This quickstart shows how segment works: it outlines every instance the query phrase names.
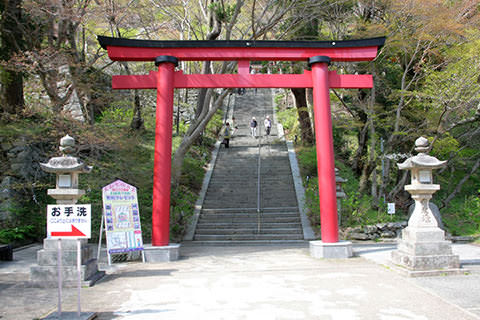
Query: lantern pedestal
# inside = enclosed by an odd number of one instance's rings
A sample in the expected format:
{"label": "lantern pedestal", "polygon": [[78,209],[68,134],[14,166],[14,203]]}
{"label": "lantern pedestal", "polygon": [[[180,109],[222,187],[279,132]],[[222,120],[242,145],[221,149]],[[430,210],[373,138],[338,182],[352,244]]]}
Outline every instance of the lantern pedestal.
{"label": "lantern pedestal", "polygon": [[428,139],[421,137],[415,142],[418,155],[407,159],[404,163],[398,164],[400,169],[409,169],[411,173],[412,184],[405,186],[405,190],[409,192],[415,202],[415,208],[408,222],[408,226],[402,232],[402,237],[399,241],[397,250],[393,251],[391,255],[391,260],[398,270],[408,276],[415,277],[466,273],[466,270],[460,268],[459,256],[453,254],[450,241],[446,241],[444,231],[438,227],[438,223],[428,204],[434,193],[440,189],[440,185],[432,183],[433,179],[432,170],[445,166],[447,161],[441,161],[426,154],[429,149]]}
{"label": "lantern pedestal", "polygon": [[[30,279],[33,285],[37,287],[56,287],[58,283],[58,240],[45,238],[43,244],[43,248],[37,252],[37,265],[31,266],[30,271]],[[62,283],[62,287],[76,287],[78,283],[77,256],[77,239],[61,239],[62,250],[61,257],[62,265],[61,269]],[[81,283],[82,287],[91,286],[97,281],[104,276],[105,272],[97,270],[96,247],[93,245],[89,245],[87,239],[80,239],[81,245]]]}
{"label": "lantern pedestal", "polygon": [[398,270],[410,277],[433,276],[451,274],[463,274],[469,271],[460,268],[459,256],[452,253],[451,242],[444,239],[444,231],[439,228],[415,228],[407,227],[402,232],[402,239],[399,241],[397,250],[392,252],[391,260],[395,265],[400,267]]}
{"label": "lantern pedestal", "polygon": [[408,226],[402,232],[402,237],[398,244],[398,249],[392,252],[391,258],[393,263],[405,274],[411,277],[444,275],[447,274],[461,274],[467,271],[460,268],[459,256],[453,254],[450,241],[445,240],[445,234],[443,230],[438,227],[438,223],[433,214],[429,206],[429,200],[434,192],[441,187],[438,185],[422,185],[416,186],[408,185],[404,188],[411,193],[412,197],[415,201],[415,209],[409,221]]}

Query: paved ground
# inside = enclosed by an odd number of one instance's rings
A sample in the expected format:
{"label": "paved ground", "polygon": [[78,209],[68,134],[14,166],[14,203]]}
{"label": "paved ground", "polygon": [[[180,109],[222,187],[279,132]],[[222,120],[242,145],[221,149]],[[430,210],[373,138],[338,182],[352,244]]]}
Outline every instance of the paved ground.
{"label": "paved ground", "polygon": [[[373,245],[369,246],[354,246],[354,252],[360,256],[346,260],[321,260],[310,258],[307,246],[291,247],[204,247],[184,246],[181,251],[182,257],[179,261],[160,264],[144,264],[137,262],[118,264],[107,270],[108,275],[93,287],[82,289],[82,311],[95,311],[100,319],[304,319],[373,319],[390,320],[409,319],[413,320],[436,319],[480,319],[480,247],[469,245],[455,245],[454,250],[473,272],[469,275],[413,279],[403,277],[382,264],[387,262],[392,246]],[[55,288],[42,289],[28,287],[28,271],[38,246],[14,252],[14,262],[0,262],[0,319],[40,319],[57,308],[57,292]],[[64,289],[63,310],[76,312],[76,289]]]}

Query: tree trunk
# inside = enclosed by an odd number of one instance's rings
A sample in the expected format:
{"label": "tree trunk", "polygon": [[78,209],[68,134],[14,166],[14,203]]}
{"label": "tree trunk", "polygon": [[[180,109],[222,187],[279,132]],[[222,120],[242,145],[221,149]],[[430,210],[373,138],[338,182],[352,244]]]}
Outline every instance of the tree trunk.
{"label": "tree trunk", "polygon": [[362,175],[363,168],[365,165],[365,158],[364,160],[367,150],[367,140],[368,134],[367,134],[369,126],[368,123],[364,123],[362,129],[358,132],[357,136],[358,142],[358,147],[353,158],[352,169],[356,174],[358,176]]}
{"label": "tree trunk", "polygon": [[[378,208],[378,204],[379,202],[377,190],[378,189],[377,178],[377,174],[376,141],[376,134],[374,118],[375,94],[376,96],[375,87],[374,85],[370,93],[370,97],[368,117],[368,121],[370,128],[370,144],[369,163],[369,167],[372,171],[371,180],[371,195],[373,199],[372,207]],[[375,79],[375,70],[372,70],[371,74]]]}
{"label": "tree trunk", "polygon": [[403,170],[402,178],[398,179],[398,183],[396,185],[390,192],[388,195],[388,199],[390,199],[390,201],[394,201],[395,197],[396,199],[397,194],[403,190],[408,178],[409,174],[409,170]]}
{"label": "tree trunk", "polygon": [[449,195],[447,197],[443,202],[442,200],[442,206],[439,208],[443,208],[447,206],[448,206],[449,202],[453,199],[458,192],[460,192],[463,185],[476,171],[480,166],[480,158],[479,158],[472,167],[472,168],[469,173],[464,176],[456,186],[453,192]]}
{"label": "tree trunk", "polygon": [[201,118],[197,118],[195,123],[192,123],[188,131],[190,131],[186,134],[181,143],[175,152],[172,161],[172,172],[171,177],[173,185],[178,185],[182,173],[182,169],[183,161],[185,156],[192,144],[196,141],[203,131],[210,120],[216,112],[220,106],[222,106],[224,98],[227,96],[230,91],[226,89],[216,100],[212,108]]}
{"label": "tree trunk", "polygon": [[138,90],[134,90],[134,110],[132,120],[130,125],[131,129],[137,131],[145,129],[144,125],[144,121],[141,114],[141,110],[142,110],[140,101],[140,97],[138,93]]}
{"label": "tree trunk", "polygon": [[314,142],[313,136],[312,127],[309,114],[307,105],[306,90],[305,88],[292,88],[291,90],[295,98],[295,103],[297,110],[301,133],[302,144],[312,145]]}
{"label": "tree trunk", "polygon": [[[0,38],[1,48],[0,58],[5,61],[7,61],[16,53],[21,52],[23,34],[21,30],[18,26],[22,18],[21,0],[10,0],[6,2],[2,18],[2,23],[0,29],[1,34]],[[2,75],[2,108],[3,111],[11,114],[15,114],[22,110],[24,106],[23,85],[23,77],[22,73],[12,70],[6,68]]]}

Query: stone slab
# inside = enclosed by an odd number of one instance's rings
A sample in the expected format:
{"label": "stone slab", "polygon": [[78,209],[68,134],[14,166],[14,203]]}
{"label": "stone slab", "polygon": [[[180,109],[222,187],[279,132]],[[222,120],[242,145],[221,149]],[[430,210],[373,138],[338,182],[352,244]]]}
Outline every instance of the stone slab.
{"label": "stone slab", "polygon": [[[37,261],[39,265],[46,266],[57,266],[58,254],[58,250],[48,250],[42,249],[37,252]],[[61,257],[62,265],[77,265],[77,249],[74,250],[62,250]],[[95,256],[93,246],[83,246],[81,249],[81,263],[86,264],[91,258]]]}
{"label": "stone slab", "polygon": [[[61,246],[62,250],[77,250],[77,239],[62,239],[61,242]],[[43,248],[46,250],[57,250],[58,248],[58,239],[46,238],[43,241]],[[81,243],[81,247],[88,245],[88,240],[86,239],[79,239]]]}
{"label": "stone slab", "polygon": [[452,255],[451,241],[422,242],[416,242],[412,243],[403,241],[399,241],[398,248],[401,251],[411,255],[423,256],[442,255]]}
{"label": "stone slab", "polygon": [[145,262],[150,263],[159,263],[164,262],[175,261],[179,259],[180,253],[180,244],[170,244],[166,246],[153,246],[150,244],[148,245],[144,245]]}
{"label": "stone slab", "polygon": [[402,230],[402,238],[404,241],[415,242],[423,242],[423,241],[427,242],[444,241],[445,239],[445,235],[444,231],[437,227],[433,228],[415,228],[409,226]]}
{"label": "stone slab", "polygon": [[[36,288],[58,288],[58,274],[57,277],[54,281],[51,276],[48,280],[44,280],[30,281],[29,286]],[[89,278],[84,280],[82,278],[79,285],[83,288],[91,287],[93,286],[106,275],[106,272],[102,270],[103,271],[98,271]],[[71,279],[67,280],[63,279],[62,284],[62,288],[78,288],[78,279]]]}
{"label": "stone slab", "polygon": [[319,240],[315,241],[310,241],[310,255],[315,258],[336,259],[344,259],[349,258],[353,256],[352,243],[348,241],[341,241],[334,243],[325,243]]}
{"label": "stone slab", "polygon": [[400,266],[412,271],[419,271],[442,270],[459,269],[460,265],[459,256],[451,254],[452,255],[425,255],[427,256],[412,255],[399,250],[397,250],[392,252],[391,258],[393,263]]}
{"label": "stone slab", "polygon": [[303,232],[305,240],[315,240],[315,235],[308,218],[306,213],[305,196],[305,191],[303,185],[299,167],[294,148],[293,144],[290,140],[286,142],[287,147],[290,166],[292,173],[292,177],[294,182],[294,186],[298,204]]}
{"label": "stone slab", "polygon": [[[58,279],[58,266],[47,266],[35,265],[30,267],[30,279],[33,286],[44,287],[53,284],[56,286]],[[81,276],[82,286],[91,286],[106,273],[102,271],[98,271],[96,259],[92,259],[85,264],[81,266]],[[78,273],[77,266],[62,266],[61,270],[62,274],[63,284],[66,287],[77,286]]]}
{"label": "stone slab", "polygon": [[97,314],[94,312],[81,312],[79,317],[78,312],[63,312],[60,314],[56,311],[41,319],[44,320],[88,320],[96,318]]}
{"label": "stone slab", "polygon": [[398,270],[397,271],[405,276],[413,278],[422,277],[431,277],[442,276],[463,275],[467,275],[471,272],[467,269],[460,268],[458,269],[449,269],[421,271],[414,271],[402,268],[398,268]]}

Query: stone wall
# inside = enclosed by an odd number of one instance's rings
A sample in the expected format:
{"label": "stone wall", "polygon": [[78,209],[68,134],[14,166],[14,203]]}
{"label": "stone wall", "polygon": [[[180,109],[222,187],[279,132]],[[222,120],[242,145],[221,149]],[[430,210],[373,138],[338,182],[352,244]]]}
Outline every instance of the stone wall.
{"label": "stone wall", "polygon": [[402,221],[399,222],[378,223],[374,225],[369,225],[361,227],[349,227],[342,230],[344,238],[350,240],[366,240],[389,239],[393,239],[401,237],[401,232],[407,225],[407,221]]}
{"label": "stone wall", "polygon": [[0,137],[0,157],[1,161],[0,184],[0,222],[10,218],[10,208],[14,207],[17,201],[22,198],[30,197],[34,198],[33,185],[38,180],[46,177],[46,174],[40,169],[39,162],[47,160],[45,145],[41,143],[31,143],[24,137],[19,138],[10,141],[8,138]]}

